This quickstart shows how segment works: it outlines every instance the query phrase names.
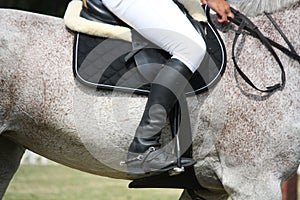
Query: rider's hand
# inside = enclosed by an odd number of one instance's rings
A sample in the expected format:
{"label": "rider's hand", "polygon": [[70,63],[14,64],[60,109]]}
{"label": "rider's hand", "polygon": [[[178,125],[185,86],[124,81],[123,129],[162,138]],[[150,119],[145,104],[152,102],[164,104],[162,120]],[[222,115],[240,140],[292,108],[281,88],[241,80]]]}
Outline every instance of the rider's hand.
{"label": "rider's hand", "polygon": [[229,22],[228,17],[233,18],[234,16],[232,12],[231,13],[230,5],[224,0],[201,0],[201,3],[206,4],[213,10],[217,13],[218,17],[218,22],[222,23],[226,23]]}

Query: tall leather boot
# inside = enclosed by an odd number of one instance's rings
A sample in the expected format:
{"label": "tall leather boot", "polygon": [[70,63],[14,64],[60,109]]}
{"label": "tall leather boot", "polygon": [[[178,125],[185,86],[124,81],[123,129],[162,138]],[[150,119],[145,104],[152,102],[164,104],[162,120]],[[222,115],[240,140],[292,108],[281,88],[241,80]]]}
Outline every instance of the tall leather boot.
{"label": "tall leather boot", "polygon": [[[132,175],[145,174],[151,172],[162,172],[167,171],[177,166],[178,161],[177,156],[166,152],[161,147],[160,141],[161,131],[166,125],[168,115],[178,100],[178,97],[183,93],[186,86],[193,73],[180,61],[176,59],[170,59],[160,71],[153,81],[144,112],[141,120],[129,149],[127,161],[127,172]],[[190,158],[181,158],[181,166],[186,167],[195,164],[194,160]]]}

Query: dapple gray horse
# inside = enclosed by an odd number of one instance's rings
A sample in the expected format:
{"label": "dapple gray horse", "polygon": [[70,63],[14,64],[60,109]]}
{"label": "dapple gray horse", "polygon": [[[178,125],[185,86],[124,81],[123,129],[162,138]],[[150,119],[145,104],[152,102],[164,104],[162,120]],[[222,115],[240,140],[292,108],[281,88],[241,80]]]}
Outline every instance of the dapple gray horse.
{"label": "dapple gray horse", "polygon": [[[18,167],[25,149],[29,149],[39,154],[64,165],[93,174],[120,179],[129,179],[119,162],[125,158],[126,151],[142,113],[146,97],[117,92],[97,91],[85,87],[74,80],[72,69],[72,57],[73,33],[66,29],[62,19],[25,12],[1,9],[0,14],[0,173],[0,199],[4,194],[6,189]],[[280,54],[286,73],[287,80],[285,88],[270,95],[255,92],[235,73],[232,62],[228,59],[228,67],[221,81],[213,88],[206,93],[188,98],[193,134],[193,155],[197,162],[195,169],[199,183],[205,188],[194,191],[199,199],[223,200],[230,196],[235,200],[281,200],[281,183],[294,173],[299,165],[300,153],[300,64],[284,55]],[[274,60],[270,59],[267,53],[259,53],[260,44],[257,40],[246,37],[243,48],[239,56],[239,64],[257,85],[263,87],[278,81],[281,73]],[[260,1],[237,1],[231,1],[249,13],[260,12],[269,8],[273,12],[279,7],[289,7],[273,14],[274,18],[278,21],[298,52],[300,51],[300,6],[299,1],[266,1],[270,5],[265,5]],[[278,42],[283,41],[264,16],[257,16],[251,19],[261,27],[262,31]],[[229,50],[234,32],[230,31],[222,35]],[[185,190],[180,199],[185,200],[192,199]]]}

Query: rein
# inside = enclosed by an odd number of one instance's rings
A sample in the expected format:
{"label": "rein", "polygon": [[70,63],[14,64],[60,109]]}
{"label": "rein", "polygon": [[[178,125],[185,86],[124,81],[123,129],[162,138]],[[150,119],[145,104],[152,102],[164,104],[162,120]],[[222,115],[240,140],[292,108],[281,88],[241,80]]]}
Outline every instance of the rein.
{"label": "rein", "polygon": [[[288,56],[296,60],[300,63],[300,57],[295,50],[293,46],[269,13],[265,13],[268,18],[282,37],[287,44],[289,46],[290,50],[286,48],[272,40],[264,36],[255,24],[251,20],[241,13],[233,8],[230,8],[235,17],[233,18],[229,18],[230,21],[238,26],[238,30],[236,32],[232,47],[232,59],[235,67],[237,71],[246,82],[252,87],[260,92],[264,92],[271,93],[277,90],[280,90],[284,88],[286,82],[286,78],[284,68],[282,63],[280,59],[276,53],[273,48],[274,47],[281,51]],[[241,34],[245,30],[252,36],[260,40],[262,44],[266,47],[275,59],[279,66],[281,70],[281,82],[271,86],[266,87],[266,89],[260,89],[254,85],[254,84],[239,67],[235,55],[235,47],[238,39]]]}

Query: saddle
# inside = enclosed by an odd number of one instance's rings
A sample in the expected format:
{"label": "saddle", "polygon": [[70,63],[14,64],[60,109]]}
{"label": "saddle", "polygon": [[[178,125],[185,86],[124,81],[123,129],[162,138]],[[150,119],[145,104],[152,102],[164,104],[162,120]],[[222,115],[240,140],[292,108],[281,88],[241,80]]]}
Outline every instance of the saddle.
{"label": "saddle", "polygon": [[[102,89],[107,90],[128,92],[137,94],[148,95],[150,88],[150,84],[164,63],[170,58],[169,54],[145,39],[113,14],[98,0],[87,0],[80,11],[81,18],[104,25],[108,25],[117,31],[112,35],[107,34],[112,31],[105,30],[104,36],[95,36],[85,33],[77,32],[75,36],[74,49],[73,70],[76,80],[87,86],[98,90]],[[186,95],[194,95],[205,91],[214,86],[220,79],[225,70],[227,60],[225,46],[220,36],[209,18],[209,9],[207,6],[203,8],[207,15],[207,22],[200,22],[193,19],[183,5],[178,2],[176,3],[188,17],[196,29],[205,39],[208,49],[204,60],[194,74],[190,81],[190,89],[186,91]]]}

